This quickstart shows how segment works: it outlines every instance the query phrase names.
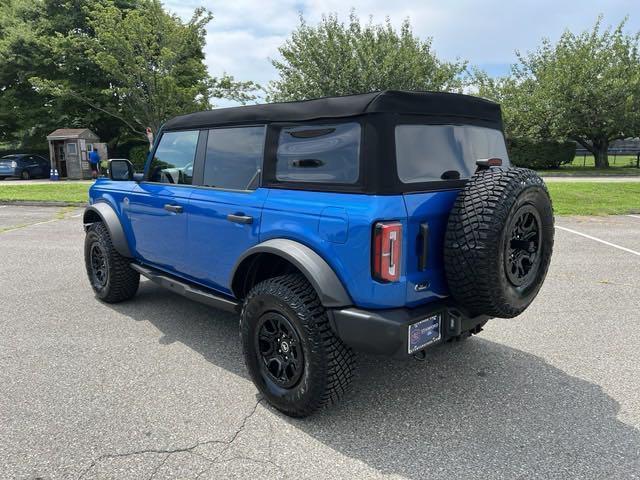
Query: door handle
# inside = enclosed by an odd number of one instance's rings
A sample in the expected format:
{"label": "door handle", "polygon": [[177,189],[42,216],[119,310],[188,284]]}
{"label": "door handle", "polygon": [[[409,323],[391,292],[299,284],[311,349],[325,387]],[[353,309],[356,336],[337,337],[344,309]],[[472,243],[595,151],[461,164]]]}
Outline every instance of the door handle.
{"label": "door handle", "polygon": [[228,214],[227,216],[227,220],[228,220],[235,223],[244,224],[252,224],[253,222],[253,218],[252,216],[248,216],[241,214]]}
{"label": "door handle", "polygon": [[178,205],[165,204],[164,207],[165,210],[176,213],[182,213],[183,211],[183,207]]}

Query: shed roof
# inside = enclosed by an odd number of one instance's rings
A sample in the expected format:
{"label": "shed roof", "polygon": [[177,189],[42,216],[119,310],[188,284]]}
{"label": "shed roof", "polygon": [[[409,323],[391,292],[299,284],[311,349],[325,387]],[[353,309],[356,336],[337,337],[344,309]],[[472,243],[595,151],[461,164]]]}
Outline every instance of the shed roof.
{"label": "shed roof", "polygon": [[63,129],[58,129],[51,133],[47,136],[47,140],[54,140],[71,139],[84,138],[88,137],[99,138],[96,134],[90,130],[86,128],[76,129],[69,129],[61,128]]}
{"label": "shed roof", "polygon": [[467,95],[441,92],[394,91],[388,90],[362,94],[333,97],[326,97],[302,101],[243,106],[209,110],[176,117],[166,122],[163,129],[170,130],[193,128],[199,128],[220,125],[298,121],[305,121],[317,119],[349,117],[372,113],[412,114],[446,118],[463,118],[479,119],[495,124],[500,128],[502,124],[500,106],[496,103],[477,97]]}

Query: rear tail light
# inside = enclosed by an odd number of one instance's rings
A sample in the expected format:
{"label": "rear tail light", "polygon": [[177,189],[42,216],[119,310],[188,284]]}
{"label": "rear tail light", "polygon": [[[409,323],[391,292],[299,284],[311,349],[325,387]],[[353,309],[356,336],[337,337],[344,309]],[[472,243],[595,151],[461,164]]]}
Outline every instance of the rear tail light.
{"label": "rear tail light", "polygon": [[399,222],[378,222],[374,226],[373,235],[372,275],[375,279],[386,282],[394,282],[399,280],[401,273],[402,231],[402,224]]}

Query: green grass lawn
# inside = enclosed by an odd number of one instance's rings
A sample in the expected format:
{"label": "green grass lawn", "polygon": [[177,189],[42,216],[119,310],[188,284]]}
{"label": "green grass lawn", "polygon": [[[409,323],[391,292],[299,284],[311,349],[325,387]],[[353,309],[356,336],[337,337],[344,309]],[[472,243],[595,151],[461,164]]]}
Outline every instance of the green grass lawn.
{"label": "green grass lawn", "polygon": [[[629,182],[607,183],[585,182],[555,182],[547,184],[552,198],[556,215],[596,215],[640,213],[640,182],[634,183]],[[88,184],[58,182],[54,183],[31,185],[0,185],[0,201],[53,201],[87,203],[88,197]]]}
{"label": "green grass lawn", "polygon": [[90,184],[83,183],[59,182],[54,182],[50,183],[19,185],[0,185],[0,201],[48,201],[67,202],[86,203],[88,200],[88,191]]}
{"label": "green grass lawn", "polygon": [[602,215],[619,214],[640,213],[640,182],[597,183],[593,182],[555,182],[547,184],[553,203],[555,214],[560,215]]}
{"label": "green grass lawn", "polygon": [[609,175],[624,176],[640,176],[640,169],[636,167],[637,163],[637,156],[616,156],[610,155],[609,160],[610,168],[606,169],[595,169],[593,156],[576,156],[571,164],[563,165],[558,169],[537,171],[542,176],[605,176]]}

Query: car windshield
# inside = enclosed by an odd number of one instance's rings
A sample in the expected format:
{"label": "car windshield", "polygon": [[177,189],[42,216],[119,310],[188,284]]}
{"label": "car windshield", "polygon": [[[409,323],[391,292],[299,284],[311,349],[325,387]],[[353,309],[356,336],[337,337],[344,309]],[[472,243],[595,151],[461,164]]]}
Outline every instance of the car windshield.
{"label": "car windshield", "polygon": [[469,178],[475,173],[477,160],[496,157],[502,159],[504,166],[509,164],[503,133],[496,129],[467,125],[398,125],[395,131],[396,151],[398,175],[402,183],[412,183]]}

